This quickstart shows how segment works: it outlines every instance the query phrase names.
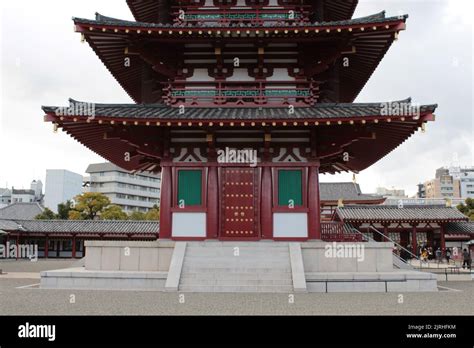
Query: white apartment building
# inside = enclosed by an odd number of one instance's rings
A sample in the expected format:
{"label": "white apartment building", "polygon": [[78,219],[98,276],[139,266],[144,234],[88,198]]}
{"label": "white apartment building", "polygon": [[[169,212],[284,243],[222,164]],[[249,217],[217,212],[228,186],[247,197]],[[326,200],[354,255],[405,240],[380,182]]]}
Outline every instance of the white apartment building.
{"label": "white apartment building", "polygon": [[463,199],[470,198],[474,198],[474,167],[464,167],[466,168],[458,167],[450,167],[449,172],[452,176],[460,181],[460,194]]}
{"label": "white apartment building", "polygon": [[76,196],[82,194],[83,177],[82,175],[63,169],[48,169],[46,172],[46,181],[44,205],[48,208],[57,213],[58,204],[63,203],[74,198]]}
{"label": "white apartment building", "polygon": [[133,174],[111,163],[90,164],[86,171],[91,176],[85,179],[84,192],[99,192],[107,196],[113,204],[120,206],[126,212],[138,211],[145,212],[152,208],[155,204],[159,206],[161,180],[159,175],[143,172]]}

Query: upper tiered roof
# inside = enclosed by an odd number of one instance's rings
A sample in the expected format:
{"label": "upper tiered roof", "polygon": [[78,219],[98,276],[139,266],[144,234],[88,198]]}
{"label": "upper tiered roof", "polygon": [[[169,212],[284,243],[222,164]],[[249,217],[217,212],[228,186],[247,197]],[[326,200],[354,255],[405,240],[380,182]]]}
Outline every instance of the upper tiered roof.
{"label": "upper tiered roof", "polygon": [[[135,19],[139,22],[160,23],[165,23],[171,20],[170,13],[173,4],[177,5],[179,4],[186,5],[186,3],[190,4],[192,2],[165,0],[127,0],[127,3],[133,14]],[[358,0],[314,0],[312,1],[305,1],[311,6],[316,9],[324,9],[321,15],[323,21],[328,21],[344,20],[351,18],[358,3]]]}
{"label": "upper tiered roof", "polygon": [[[126,21],[107,17],[97,14],[95,20],[74,18],[76,30],[82,34],[108,69],[136,103],[161,103],[165,97],[170,99],[163,85],[175,79],[179,64],[187,58],[189,53],[183,45],[188,44],[213,44],[218,42],[235,43],[257,43],[265,45],[269,43],[298,43],[298,55],[291,58],[299,60],[312,89],[317,91],[313,99],[318,102],[353,102],[378,65],[400,30],[404,30],[407,16],[388,17],[382,12],[374,15],[356,19],[328,22],[296,23],[281,23],[269,22],[261,26],[227,23],[188,24],[182,23],[153,23]],[[266,48],[266,54],[279,54],[283,58],[288,58],[289,52],[284,55],[275,48]],[[343,59],[350,59],[350,63],[342,69]],[[130,65],[124,66],[124,57],[129,57]],[[222,52],[224,58],[228,58],[225,48]],[[214,55],[214,50],[211,46],[209,53]]]}

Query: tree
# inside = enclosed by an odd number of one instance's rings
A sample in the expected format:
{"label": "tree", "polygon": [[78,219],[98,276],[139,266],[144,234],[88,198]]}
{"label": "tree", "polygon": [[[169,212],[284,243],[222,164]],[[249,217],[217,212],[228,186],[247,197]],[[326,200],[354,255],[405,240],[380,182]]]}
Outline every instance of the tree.
{"label": "tree", "polygon": [[83,215],[78,211],[74,210],[70,210],[68,214],[68,219],[71,220],[83,220],[85,219]]}
{"label": "tree", "polygon": [[44,211],[36,216],[35,217],[36,220],[53,220],[57,218],[56,214],[51,210],[49,208],[45,208]]}
{"label": "tree", "polygon": [[58,211],[57,218],[60,219],[65,220],[69,219],[69,212],[73,209],[72,207],[72,203],[69,199],[67,202],[58,204]]}
{"label": "tree", "polygon": [[465,199],[465,203],[462,203],[457,206],[457,208],[460,212],[469,217],[469,219],[474,221],[474,199],[470,198]]}
{"label": "tree", "polygon": [[154,220],[158,221],[159,219],[160,212],[159,207],[155,204],[152,209],[149,210],[145,215],[145,220]]}
{"label": "tree", "polygon": [[69,211],[69,217],[78,220],[78,216],[77,211],[79,213],[81,218],[85,220],[93,220],[100,215],[103,210],[111,203],[108,197],[100,193],[92,192],[88,192],[82,194],[75,197],[76,205],[75,203],[74,210]]}
{"label": "tree", "polygon": [[108,205],[101,213],[101,219],[104,220],[126,220],[128,217],[126,213],[122,210],[122,208],[117,205]]}
{"label": "tree", "polygon": [[146,214],[142,212],[138,211],[134,211],[128,216],[129,220],[145,220],[146,218]]}

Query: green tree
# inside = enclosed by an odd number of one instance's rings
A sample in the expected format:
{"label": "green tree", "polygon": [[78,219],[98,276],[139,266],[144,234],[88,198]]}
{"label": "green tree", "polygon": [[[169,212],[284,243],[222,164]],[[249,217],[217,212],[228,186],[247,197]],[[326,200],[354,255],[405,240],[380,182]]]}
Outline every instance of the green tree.
{"label": "green tree", "polygon": [[104,220],[125,220],[128,218],[127,214],[123,211],[121,207],[117,205],[108,205],[101,213],[101,219]]}
{"label": "green tree", "polygon": [[72,207],[72,203],[69,199],[67,202],[58,204],[58,211],[57,218],[60,219],[65,220],[69,219],[69,212],[73,209]]}
{"label": "green tree", "polygon": [[155,204],[152,209],[149,210],[145,215],[145,220],[154,220],[158,221],[159,220],[159,216],[160,212],[159,207]]}
{"label": "green tree", "polygon": [[129,214],[128,218],[130,219],[128,220],[145,220],[146,218],[145,213],[138,211],[133,211],[133,212]]}
{"label": "green tree", "polygon": [[465,203],[462,203],[457,206],[457,208],[460,212],[469,217],[470,220],[474,221],[474,199],[470,198],[465,199]]}
{"label": "green tree", "polygon": [[[103,210],[111,203],[108,197],[100,193],[92,192],[88,192],[82,194],[75,197],[76,205],[75,203],[74,210],[69,211],[69,217],[76,220],[79,219],[89,220],[93,220],[100,215]],[[79,212],[81,218],[79,218],[78,214],[74,212]]]}
{"label": "green tree", "polygon": [[57,217],[55,213],[51,210],[49,208],[45,208],[44,211],[36,216],[35,217],[36,220],[52,220],[57,219]]}

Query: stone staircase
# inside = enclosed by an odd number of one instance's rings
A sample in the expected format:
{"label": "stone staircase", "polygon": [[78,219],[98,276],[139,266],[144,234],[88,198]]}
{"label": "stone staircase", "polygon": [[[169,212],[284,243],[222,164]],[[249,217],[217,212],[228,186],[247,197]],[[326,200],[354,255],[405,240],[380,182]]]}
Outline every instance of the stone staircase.
{"label": "stone staircase", "polygon": [[293,287],[289,248],[288,243],[266,242],[207,242],[187,242],[186,250],[179,285],[179,291],[186,292],[293,292]]}

